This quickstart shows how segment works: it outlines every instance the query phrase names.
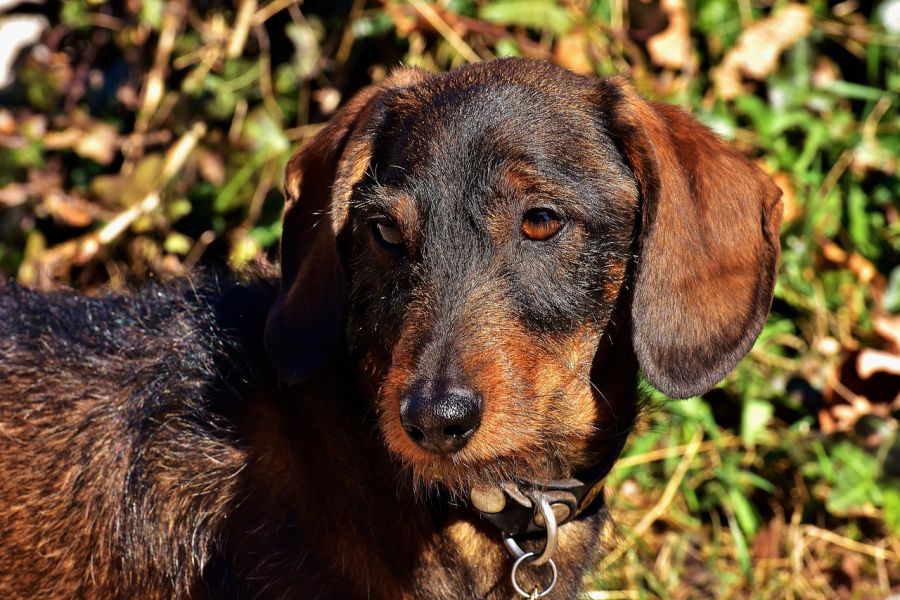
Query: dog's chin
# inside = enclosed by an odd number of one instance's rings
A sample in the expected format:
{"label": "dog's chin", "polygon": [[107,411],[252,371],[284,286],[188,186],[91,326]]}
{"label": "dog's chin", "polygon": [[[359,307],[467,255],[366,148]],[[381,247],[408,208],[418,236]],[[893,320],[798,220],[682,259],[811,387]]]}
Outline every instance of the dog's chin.
{"label": "dog's chin", "polygon": [[393,451],[394,455],[402,464],[402,471],[408,478],[417,495],[423,496],[438,493],[465,502],[475,486],[496,487],[505,482],[537,481],[568,476],[571,472],[571,465],[561,454],[545,449],[530,448],[514,454],[487,457],[479,456],[464,449],[452,455],[440,455],[419,450],[412,453]]}

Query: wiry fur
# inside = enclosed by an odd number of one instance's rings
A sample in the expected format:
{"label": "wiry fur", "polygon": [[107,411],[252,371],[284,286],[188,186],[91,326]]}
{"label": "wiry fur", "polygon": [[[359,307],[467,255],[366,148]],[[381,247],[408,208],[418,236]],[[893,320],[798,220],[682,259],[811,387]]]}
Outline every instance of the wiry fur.
{"label": "wiry fur", "polygon": [[153,590],[158,596],[185,595],[211,559],[212,540],[238,496],[238,476],[248,460],[228,417],[240,399],[226,381],[246,376],[246,365],[215,315],[220,290],[184,288],[175,291],[152,285],[137,296],[88,299],[71,292],[42,295],[11,285],[0,294],[0,466],[0,591],[3,597],[95,595],[100,589],[115,596],[137,597]]}
{"label": "wiry fur", "polygon": [[[384,453],[363,405],[338,399],[352,397],[354,385],[331,372],[323,385],[280,387],[261,350],[262,322],[275,293],[266,281],[245,284],[202,278],[174,286],[151,285],[135,295],[87,298],[68,291],[44,295],[11,285],[0,289],[0,579],[0,597],[204,598],[414,598],[505,597],[505,558],[498,545],[490,550],[483,544],[496,540],[496,531],[472,521],[467,509],[430,499],[416,501],[408,480]],[[587,529],[582,535],[571,532],[565,546],[585,552],[594,542]],[[570,587],[579,579],[575,565],[561,567]]]}
{"label": "wiry fur", "polygon": [[[778,256],[779,191],[760,170],[682,112],[646,102],[621,78],[597,82],[540,62],[512,60],[473,65],[439,76],[403,69],[357,95],[287,166],[280,286],[263,279],[244,284],[205,278],[171,287],[152,286],[135,295],[87,299],[66,291],[44,296],[12,286],[0,291],[0,597],[280,597],[408,599],[509,598],[509,559],[496,532],[465,504],[472,486],[562,477],[614,459],[635,421],[638,366],[662,390],[682,397],[708,389],[750,348],[768,311]],[[451,387],[478,398],[478,422],[451,452],[426,446],[403,421],[401,405],[412,397],[427,409],[459,401]],[[550,598],[574,598],[596,547],[605,512],[597,501],[560,529],[559,582]],[[559,233],[545,240],[523,235],[525,215],[536,209],[552,211]],[[546,583],[546,571],[524,568],[519,582],[530,589]],[[400,244],[378,238],[379,224],[395,228]]]}

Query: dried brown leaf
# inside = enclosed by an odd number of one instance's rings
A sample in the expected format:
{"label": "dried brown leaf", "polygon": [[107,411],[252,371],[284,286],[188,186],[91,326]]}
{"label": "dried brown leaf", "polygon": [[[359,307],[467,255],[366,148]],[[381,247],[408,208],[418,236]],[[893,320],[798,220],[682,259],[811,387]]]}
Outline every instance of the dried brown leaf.
{"label": "dried brown leaf", "polygon": [[778,172],[771,175],[773,179],[782,192],[782,202],[784,207],[783,222],[785,224],[790,223],[802,215],[798,202],[796,193],[790,177],[786,174],[782,172]]}
{"label": "dried brown leaf", "polygon": [[93,223],[98,212],[96,207],[83,198],[66,193],[62,189],[49,192],[43,195],[41,203],[41,212],[45,213],[57,222],[66,226],[78,228],[86,227]]}
{"label": "dried brown leaf", "polygon": [[859,253],[854,251],[850,255],[847,261],[847,266],[862,284],[868,284],[874,280],[878,275],[878,269],[871,261]]}
{"label": "dried brown leaf", "polygon": [[774,559],[778,557],[780,552],[780,540],[784,532],[785,526],[783,519],[779,517],[775,517],[766,525],[760,528],[753,542],[751,549],[752,556],[758,560],[770,559]]}
{"label": "dried brown leaf", "polygon": [[690,69],[693,65],[693,58],[689,22],[685,0],[662,0],[659,7],[667,14],[669,23],[666,29],[650,38],[647,43],[647,48],[653,63],[659,66],[675,69]]}
{"label": "dried brown leaf", "polygon": [[828,409],[823,408],[818,411],[819,423],[819,427],[822,432],[827,435],[838,431],[838,424],[832,416]]}
{"label": "dried brown leaf", "polygon": [[884,313],[878,313],[873,318],[873,324],[875,332],[890,343],[896,353],[900,354],[900,315],[891,315]]}
{"label": "dried brown leaf", "polygon": [[120,146],[118,133],[115,127],[106,123],[98,122],[80,136],[74,145],[74,151],[81,156],[92,160],[103,165],[111,164]]}
{"label": "dried brown leaf", "polygon": [[726,55],[719,67],[713,71],[712,76],[718,93],[722,98],[730,99],[744,93],[743,77],[759,80],[763,80],[774,72],[777,67],[780,55],[798,41],[808,36],[812,29],[812,8],[796,3],[791,3],[774,12],[770,17],[761,20],[748,27],[740,36],[736,44]]}
{"label": "dried brown leaf", "polygon": [[864,348],[860,352],[857,358],[857,371],[862,378],[867,379],[876,373],[886,373],[896,375],[900,375],[900,356],[890,353],[868,348]]}
{"label": "dried brown leaf", "polygon": [[3,187],[0,187],[0,206],[9,207],[16,206],[22,204],[27,200],[28,194],[28,187],[22,184],[10,183]]}
{"label": "dried brown leaf", "polygon": [[318,104],[323,115],[330,115],[337,109],[340,104],[342,97],[340,91],[333,87],[328,86],[317,90],[313,94],[313,98]]}
{"label": "dried brown leaf", "polygon": [[72,148],[79,155],[104,165],[110,164],[121,146],[121,140],[115,127],[107,123],[97,121],[88,122],[59,131],[48,132],[44,137],[44,147],[51,150]]}
{"label": "dried brown leaf", "polygon": [[820,247],[822,255],[826,260],[836,264],[843,264],[847,262],[848,258],[848,253],[835,243],[827,239]]}
{"label": "dried brown leaf", "polygon": [[881,418],[889,418],[892,413],[900,408],[900,354],[869,347],[846,354],[828,380],[823,392],[824,406],[819,413],[819,424],[824,433],[851,430],[863,416],[872,415]]}
{"label": "dried brown leaf", "polygon": [[197,163],[200,174],[204,179],[217,186],[223,185],[225,181],[226,171],[224,161],[222,156],[204,149],[198,152]]}
{"label": "dried brown leaf", "polygon": [[818,58],[816,66],[811,76],[811,81],[814,86],[820,88],[824,88],[829,86],[842,77],[837,65],[831,60],[823,56]]}
{"label": "dried brown leaf", "polygon": [[6,109],[0,109],[0,135],[5,135],[7,136],[15,134],[17,130],[17,126],[16,121],[11,112]]}
{"label": "dried brown leaf", "polygon": [[853,150],[850,168],[857,177],[863,177],[870,171],[880,171],[892,175],[898,171],[898,161],[896,153],[880,143],[878,139],[865,139]]}
{"label": "dried brown leaf", "polygon": [[418,28],[418,19],[416,14],[404,9],[406,7],[400,7],[390,4],[385,7],[385,12],[391,17],[398,37],[403,38],[407,37]]}
{"label": "dried brown leaf", "polygon": [[594,73],[594,67],[590,55],[590,50],[589,36],[583,28],[576,28],[560,37],[557,41],[554,50],[554,60],[563,67],[580,74],[587,75]]}

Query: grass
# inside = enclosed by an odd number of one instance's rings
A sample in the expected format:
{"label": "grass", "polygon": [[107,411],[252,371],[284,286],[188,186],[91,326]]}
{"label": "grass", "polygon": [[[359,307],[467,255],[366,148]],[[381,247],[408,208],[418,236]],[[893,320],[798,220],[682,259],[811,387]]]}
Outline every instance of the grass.
{"label": "grass", "polygon": [[890,22],[900,3],[682,0],[581,0],[305,1],[238,1],[233,10],[177,0],[153,0],[133,5],[74,0],[42,7],[47,24],[40,45],[20,54],[13,84],[0,93],[0,274],[40,288],[68,283],[87,290],[176,275],[199,264],[243,266],[273,255],[280,232],[280,178],[289,149],[309,139],[342,101],[401,62],[436,71],[498,56],[519,55],[550,59],[585,74],[629,73],[645,94],[686,107],[772,174],[784,192],[783,257],[772,314],[754,350],[720,386],[702,398],[668,403],[661,397],[610,478],[609,498],[618,528],[609,535],[608,552],[587,584],[589,598],[709,597],[877,598],[900,592],[900,368],[900,218],[898,164],[900,152],[900,35]]}

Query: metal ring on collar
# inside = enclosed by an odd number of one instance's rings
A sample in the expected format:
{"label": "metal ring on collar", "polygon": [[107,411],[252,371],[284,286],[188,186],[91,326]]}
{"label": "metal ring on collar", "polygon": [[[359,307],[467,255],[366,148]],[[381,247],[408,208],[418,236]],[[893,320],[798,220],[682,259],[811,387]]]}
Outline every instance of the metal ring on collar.
{"label": "metal ring on collar", "polygon": [[[544,495],[536,490],[529,493],[530,498],[534,501],[543,516],[546,532],[546,541],[543,551],[529,563],[534,566],[540,566],[550,561],[557,548],[558,542],[558,528],[555,516],[548,501]],[[525,553],[511,535],[504,536],[504,543],[511,553],[517,560],[521,560]],[[527,553],[533,556],[535,553]]]}
{"label": "metal ring on collar", "polygon": [[[554,561],[548,559],[549,564],[552,571],[552,579],[548,586],[543,591],[537,592],[537,589],[530,593],[525,591],[518,583],[516,577],[519,566],[524,562],[535,556],[533,552],[528,552],[519,557],[515,562],[512,568],[511,575],[511,580],[513,587],[518,594],[525,598],[541,598],[549,594],[554,588],[557,582],[558,575],[558,571]],[[535,561],[532,561],[528,564],[535,564]]]}

